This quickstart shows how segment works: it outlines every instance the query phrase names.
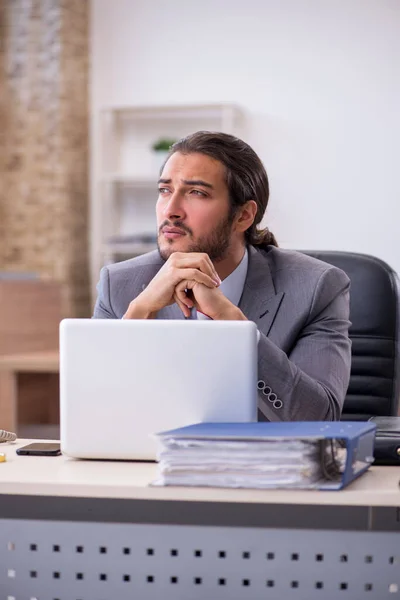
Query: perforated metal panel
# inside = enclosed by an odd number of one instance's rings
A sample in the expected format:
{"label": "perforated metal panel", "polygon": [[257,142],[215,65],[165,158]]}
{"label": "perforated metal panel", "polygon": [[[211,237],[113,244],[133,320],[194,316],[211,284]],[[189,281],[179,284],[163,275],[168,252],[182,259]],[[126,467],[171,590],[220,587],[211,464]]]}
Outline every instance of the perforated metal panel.
{"label": "perforated metal panel", "polygon": [[254,600],[263,599],[346,600],[370,599],[379,600],[400,598],[400,535],[395,533],[327,531],[163,525],[114,524],[16,520],[0,520],[0,600],[71,600],[180,599],[188,600],[207,599]]}

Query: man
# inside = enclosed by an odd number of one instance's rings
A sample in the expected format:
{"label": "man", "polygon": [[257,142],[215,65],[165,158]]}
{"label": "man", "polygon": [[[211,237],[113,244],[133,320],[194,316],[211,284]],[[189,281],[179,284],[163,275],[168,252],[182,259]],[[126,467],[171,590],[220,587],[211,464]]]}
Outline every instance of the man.
{"label": "man", "polygon": [[258,360],[259,420],[339,420],[349,380],[351,351],[348,335],[349,321],[349,280],[341,270],[300,253],[279,248],[271,232],[257,228],[265,213],[269,196],[267,175],[261,160],[245,142],[224,133],[197,132],[173,144],[161,173],[157,200],[158,250],[102,269],[94,318],[159,319],[202,318],[255,321],[259,331]]}

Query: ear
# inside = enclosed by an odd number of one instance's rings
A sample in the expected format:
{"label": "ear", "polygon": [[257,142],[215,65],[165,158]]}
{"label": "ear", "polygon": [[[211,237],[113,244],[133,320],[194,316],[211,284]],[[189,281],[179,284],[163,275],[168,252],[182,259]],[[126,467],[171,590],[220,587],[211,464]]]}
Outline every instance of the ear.
{"label": "ear", "polygon": [[238,232],[245,232],[253,223],[257,213],[257,203],[253,200],[249,200],[242,206],[241,206],[236,215],[235,222],[235,230]]}

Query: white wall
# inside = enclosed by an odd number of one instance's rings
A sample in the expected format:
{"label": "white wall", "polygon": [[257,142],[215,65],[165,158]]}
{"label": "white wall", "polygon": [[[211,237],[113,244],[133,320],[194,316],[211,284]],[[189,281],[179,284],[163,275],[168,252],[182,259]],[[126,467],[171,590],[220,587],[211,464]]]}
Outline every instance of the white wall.
{"label": "white wall", "polygon": [[234,101],[248,112],[249,126],[246,138],[264,160],[270,180],[271,196],[267,221],[283,247],[351,250],[373,254],[387,261],[400,273],[399,216],[400,186],[400,2],[396,0],[142,0],[92,0],[92,74],[91,89],[93,164],[97,161],[97,115],[103,106]]}

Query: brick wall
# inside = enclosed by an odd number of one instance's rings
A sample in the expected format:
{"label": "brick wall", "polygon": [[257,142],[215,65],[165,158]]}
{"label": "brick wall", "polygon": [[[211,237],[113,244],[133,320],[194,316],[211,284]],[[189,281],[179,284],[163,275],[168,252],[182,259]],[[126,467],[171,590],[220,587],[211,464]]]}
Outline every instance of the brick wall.
{"label": "brick wall", "polygon": [[0,25],[3,31],[0,59],[0,129],[4,133],[0,151],[0,271],[34,271],[44,278],[61,282],[65,293],[65,316],[86,316],[90,313],[89,298],[88,261],[88,47],[89,0],[1,0]]}

